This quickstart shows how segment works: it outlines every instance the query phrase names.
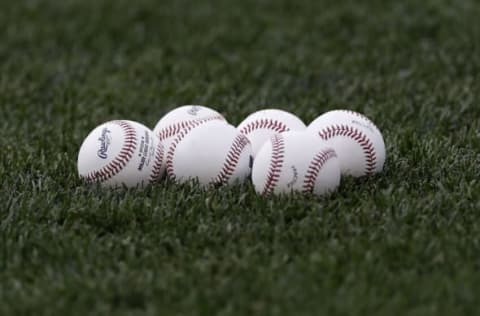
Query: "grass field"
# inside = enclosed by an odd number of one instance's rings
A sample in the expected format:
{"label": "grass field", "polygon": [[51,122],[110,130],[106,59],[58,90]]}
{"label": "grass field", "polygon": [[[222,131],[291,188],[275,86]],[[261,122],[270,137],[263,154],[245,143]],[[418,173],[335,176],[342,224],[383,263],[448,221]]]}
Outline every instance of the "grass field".
{"label": "grass field", "polygon": [[[141,315],[472,315],[480,313],[480,65],[480,3],[474,0],[380,1],[268,1],[195,1],[177,0],[160,1],[29,0],[0,2],[0,315]],[[232,124],[237,124],[249,113],[268,106],[293,111],[307,123],[326,110],[345,107],[363,112],[375,121],[384,134],[388,155],[384,173],[368,179],[344,179],[338,192],[327,198],[291,197],[264,199],[256,196],[251,185],[207,191],[163,183],[143,191],[118,192],[83,186],[76,173],[76,157],[82,140],[98,123],[119,118],[136,120],[153,127],[159,118],[175,106],[194,103],[208,105],[222,112]]]}

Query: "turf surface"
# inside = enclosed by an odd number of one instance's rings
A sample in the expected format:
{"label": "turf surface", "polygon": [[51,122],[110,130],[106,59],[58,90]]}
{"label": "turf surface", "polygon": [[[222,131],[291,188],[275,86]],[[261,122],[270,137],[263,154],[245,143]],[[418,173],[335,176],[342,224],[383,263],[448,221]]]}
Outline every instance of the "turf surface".
{"label": "turf surface", "polygon": [[[480,49],[480,4],[476,1],[341,1],[190,1],[182,0],[156,1],[33,0],[0,2],[0,315],[76,315],[95,314],[208,315],[400,315],[479,314],[480,270]],[[383,131],[388,152],[385,172],[370,179],[344,179],[338,192],[327,198],[294,197],[263,199],[256,196],[251,186],[206,191],[164,183],[142,192],[118,192],[85,187],[76,175],[76,155],[83,139],[98,123],[117,118],[135,119],[152,127],[160,117],[175,106],[194,103],[217,108],[235,125],[251,112],[268,106],[294,111],[307,123],[326,110],[344,107],[366,113]]]}

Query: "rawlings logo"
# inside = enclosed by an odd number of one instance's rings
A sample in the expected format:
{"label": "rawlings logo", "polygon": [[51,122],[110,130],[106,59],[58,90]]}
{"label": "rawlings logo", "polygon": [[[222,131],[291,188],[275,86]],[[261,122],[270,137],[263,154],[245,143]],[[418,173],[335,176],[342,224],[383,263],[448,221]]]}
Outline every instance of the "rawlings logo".
{"label": "rawlings logo", "polygon": [[101,137],[97,139],[100,141],[100,148],[97,153],[98,157],[102,159],[107,159],[108,156],[107,155],[108,148],[111,142],[111,136],[109,135],[111,132],[109,129],[105,128],[102,131]]}
{"label": "rawlings logo", "polygon": [[292,188],[297,181],[298,179],[298,172],[296,167],[292,165],[291,167],[293,175],[291,181],[287,183],[287,187],[290,188]]}
{"label": "rawlings logo", "polygon": [[358,125],[367,129],[371,132],[374,133],[374,129],[369,125],[371,124],[361,122],[356,120],[352,120],[352,124],[354,124]]}
{"label": "rawlings logo", "polygon": [[191,106],[191,107],[187,112],[188,114],[196,116],[197,114],[201,109],[197,106]]}

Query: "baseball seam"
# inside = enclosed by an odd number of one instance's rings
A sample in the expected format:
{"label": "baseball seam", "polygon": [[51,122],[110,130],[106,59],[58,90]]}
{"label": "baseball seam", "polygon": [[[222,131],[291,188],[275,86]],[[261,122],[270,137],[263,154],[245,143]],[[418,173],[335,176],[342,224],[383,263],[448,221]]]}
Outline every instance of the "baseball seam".
{"label": "baseball seam", "polygon": [[271,139],[272,150],[269,169],[268,169],[262,195],[266,195],[271,194],[280,177],[280,175],[284,160],[284,155],[285,145],[283,137],[281,134],[275,134]]}
{"label": "baseball seam", "polygon": [[163,158],[164,154],[164,150],[163,146],[160,142],[157,146],[151,173],[150,178],[150,183],[154,183],[160,180],[162,173]]}
{"label": "baseball seam", "polygon": [[326,149],[316,154],[310,163],[305,175],[303,184],[302,188],[304,193],[312,193],[314,189],[316,180],[321,170],[328,160],[332,158],[337,157],[336,152],[332,149]]}
{"label": "baseball seam", "polygon": [[208,121],[191,121],[191,123],[185,128],[180,131],[172,142],[166,156],[166,171],[168,176],[173,180],[175,180],[175,175],[174,171],[173,160],[175,153],[175,151],[180,142],[181,142],[192,129],[193,129]]}
{"label": "baseball seam", "polygon": [[173,136],[175,136],[179,133],[186,128],[190,127],[193,123],[198,122],[205,122],[213,120],[220,120],[225,121],[225,118],[221,115],[213,115],[215,116],[208,117],[201,119],[196,119],[183,121],[179,122],[169,125],[162,129],[157,133],[157,137],[162,141]]}
{"label": "baseball seam", "polygon": [[226,184],[235,171],[237,165],[240,159],[240,157],[245,147],[250,143],[248,139],[242,134],[238,134],[234,139],[231,147],[227,154],[227,156],[222,168],[218,175],[215,179],[213,184],[221,185]]}
{"label": "baseball seam", "polygon": [[125,133],[124,143],[120,152],[117,156],[106,165],[100,169],[92,171],[83,177],[87,183],[99,182],[103,182],[115,176],[126,166],[133,156],[136,149],[137,143],[137,137],[135,129],[128,123],[124,121],[113,121],[112,123],[119,125]]}
{"label": "baseball seam", "polygon": [[264,118],[266,119],[258,119],[249,123],[240,129],[240,133],[247,135],[252,132],[259,129],[266,129],[274,131],[278,133],[279,133],[291,130],[282,122],[277,120],[270,119]]}
{"label": "baseball seam", "polygon": [[369,175],[373,174],[376,168],[376,155],[375,150],[373,144],[367,136],[363,133],[357,129],[346,125],[333,125],[325,128],[318,133],[321,138],[325,140],[328,140],[336,136],[343,136],[348,137],[357,142],[361,147],[363,151],[366,165],[365,170],[365,174]]}

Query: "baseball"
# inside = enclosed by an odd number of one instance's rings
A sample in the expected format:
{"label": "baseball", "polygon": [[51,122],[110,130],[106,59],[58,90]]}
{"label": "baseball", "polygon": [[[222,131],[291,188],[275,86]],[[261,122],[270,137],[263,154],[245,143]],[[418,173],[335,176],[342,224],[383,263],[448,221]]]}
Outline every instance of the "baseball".
{"label": "baseball", "polygon": [[237,128],[239,132],[243,134],[248,138],[252,145],[253,156],[255,157],[257,153],[265,142],[269,140],[274,134],[290,131],[301,131],[306,129],[306,125],[298,117],[291,113],[282,110],[274,109],[268,109],[259,111],[253,113],[240,123]]}
{"label": "baseball", "polygon": [[308,126],[308,130],[316,133],[322,139],[327,141],[336,151],[340,162],[340,166],[342,174],[357,177],[374,174],[382,171],[385,162],[386,152],[384,141],[381,133],[374,123],[362,114],[347,110],[334,110],[321,115]]}
{"label": "baseball", "polygon": [[255,188],[256,192],[262,195],[277,194],[296,192],[311,193],[318,195],[322,195],[333,191],[340,185],[340,173],[339,164],[335,150],[324,141],[320,140],[316,135],[307,131],[292,131],[273,135],[262,147],[255,158],[252,170],[252,181]]}
{"label": "baseball", "polygon": [[199,121],[218,120],[225,121],[225,118],[218,112],[210,108],[199,105],[187,105],[176,108],[169,112],[158,121],[153,131],[167,149],[168,149],[171,142],[180,131],[185,128],[190,126],[192,122]]}
{"label": "baseball", "polygon": [[[218,120],[226,122],[225,118],[221,114],[214,110],[205,106],[197,105],[185,105],[176,108],[169,112],[160,119],[154,128],[153,133],[162,144],[165,150],[164,156],[169,148],[171,143],[180,131],[187,127],[191,126],[192,122],[201,121]],[[161,172],[165,172],[165,167],[163,164]]]}
{"label": "baseball", "polygon": [[251,146],[247,138],[241,134],[232,126],[222,121],[216,120],[195,122],[180,132],[171,144],[166,156],[166,168],[168,176],[177,182],[182,183],[194,179],[198,180],[200,186],[206,186],[211,184],[218,185],[231,184],[242,181],[250,175]]}
{"label": "baseball", "polygon": [[103,124],[95,128],[86,138],[83,142],[79,151],[77,164],[79,176],[88,183],[101,183],[102,186],[109,187],[116,187],[124,185],[128,187],[144,186],[150,182],[156,181],[161,175],[163,160],[163,146],[156,141],[151,130],[139,123],[126,120],[115,120]]}

